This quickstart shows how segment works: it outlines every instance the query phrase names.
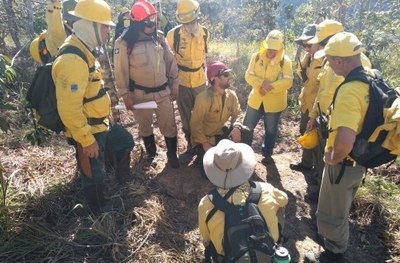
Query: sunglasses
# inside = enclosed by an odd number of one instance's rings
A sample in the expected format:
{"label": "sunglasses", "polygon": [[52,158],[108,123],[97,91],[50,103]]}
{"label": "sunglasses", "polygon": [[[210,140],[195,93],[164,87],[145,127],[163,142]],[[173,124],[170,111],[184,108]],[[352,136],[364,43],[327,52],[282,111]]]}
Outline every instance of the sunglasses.
{"label": "sunglasses", "polygon": [[145,21],[144,23],[145,27],[150,27],[148,28],[154,27],[156,23],[151,21]]}
{"label": "sunglasses", "polygon": [[230,72],[222,72],[224,73],[220,73],[219,72],[218,77],[224,76],[225,77],[229,77],[230,76]]}
{"label": "sunglasses", "polygon": [[311,48],[312,45],[310,44],[303,44],[302,46],[305,48]]}

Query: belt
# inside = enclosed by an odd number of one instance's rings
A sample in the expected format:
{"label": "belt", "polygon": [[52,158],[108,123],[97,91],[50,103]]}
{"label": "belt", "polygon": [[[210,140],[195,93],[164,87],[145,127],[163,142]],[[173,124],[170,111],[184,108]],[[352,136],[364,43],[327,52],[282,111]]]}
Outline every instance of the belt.
{"label": "belt", "polygon": [[182,66],[178,64],[178,69],[183,71],[186,72],[196,72],[202,68],[203,68],[203,65],[197,68],[194,68],[194,69],[184,66]]}
{"label": "belt", "polygon": [[156,87],[147,87],[140,85],[136,84],[133,80],[130,80],[129,83],[129,91],[133,91],[136,89],[144,91],[146,94],[151,93],[158,92],[164,90],[165,90],[168,85],[168,82],[166,82],[160,86]]}
{"label": "belt", "polygon": [[107,124],[103,121],[107,118],[104,117],[102,118],[87,118],[87,123],[92,126],[94,125],[98,125],[102,124],[106,125]]}
{"label": "belt", "polygon": [[356,162],[348,159],[345,159],[345,160],[339,163],[338,164],[338,165],[351,166],[355,167],[357,164]]}

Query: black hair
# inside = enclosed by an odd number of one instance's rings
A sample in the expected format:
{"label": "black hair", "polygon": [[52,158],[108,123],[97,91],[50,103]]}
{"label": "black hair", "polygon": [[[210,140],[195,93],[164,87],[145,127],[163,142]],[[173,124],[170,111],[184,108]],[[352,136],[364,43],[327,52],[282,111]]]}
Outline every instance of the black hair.
{"label": "black hair", "polygon": [[332,35],[328,37],[323,40],[319,43],[320,46],[325,47],[329,40],[333,35]]}
{"label": "black hair", "polygon": [[[128,49],[132,49],[135,43],[139,41],[139,36],[140,32],[143,32],[145,28],[145,24],[144,21],[131,21],[130,25],[126,32],[123,34],[122,39],[126,41]],[[156,40],[157,38],[157,30],[155,29],[151,36],[152,38]]]}

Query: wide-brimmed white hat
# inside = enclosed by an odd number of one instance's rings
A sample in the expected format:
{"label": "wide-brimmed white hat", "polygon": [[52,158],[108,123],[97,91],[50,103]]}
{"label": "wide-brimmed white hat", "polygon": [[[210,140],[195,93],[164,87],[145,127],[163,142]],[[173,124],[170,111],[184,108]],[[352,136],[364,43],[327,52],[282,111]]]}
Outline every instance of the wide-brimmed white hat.
{"label": "wide-brimmed white hat", "polygon": [[209,149],[205,154],[203,159],[203,163],[206,175],[208,178],[215,186],[223,188],[230,188],[238,186],[247,181],[251,176],[255,168],[256,161],[254,152],[252,148],[246,144],[242,143],[235,143],[227,138],[219,142],[216,146]]}

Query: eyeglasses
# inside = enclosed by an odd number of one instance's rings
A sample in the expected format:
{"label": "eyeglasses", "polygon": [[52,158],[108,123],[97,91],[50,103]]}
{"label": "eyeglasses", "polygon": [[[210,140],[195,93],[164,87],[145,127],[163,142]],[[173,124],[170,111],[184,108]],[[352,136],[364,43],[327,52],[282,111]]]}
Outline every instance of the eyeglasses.
{"label": "eyeglasses", "polygon": [[306,48],[311,48],[312,45],[310,44],[303,44],[303,47]]}

